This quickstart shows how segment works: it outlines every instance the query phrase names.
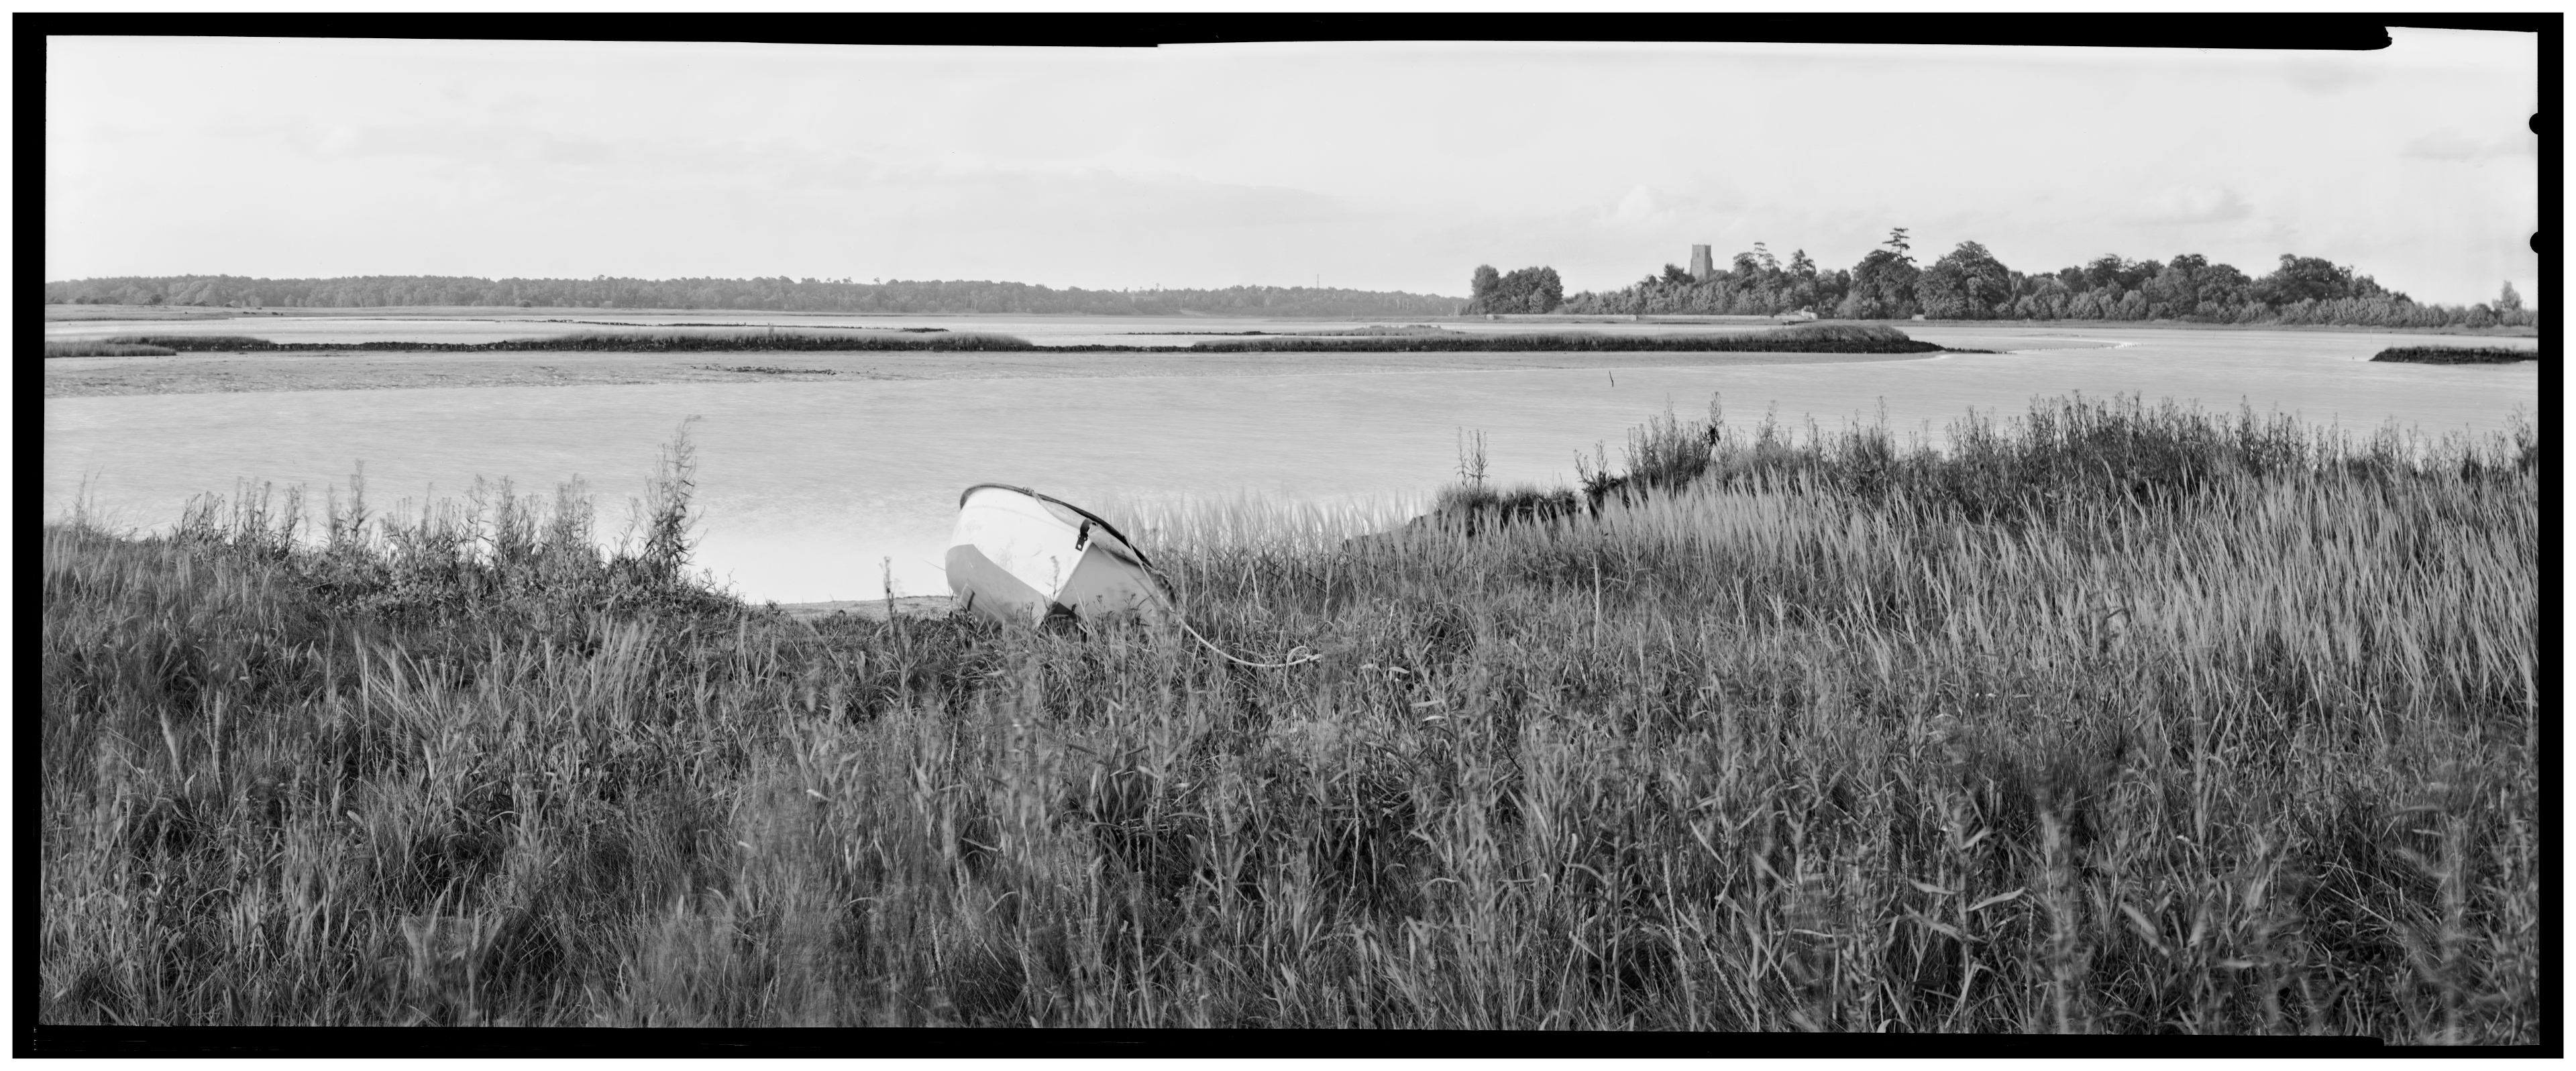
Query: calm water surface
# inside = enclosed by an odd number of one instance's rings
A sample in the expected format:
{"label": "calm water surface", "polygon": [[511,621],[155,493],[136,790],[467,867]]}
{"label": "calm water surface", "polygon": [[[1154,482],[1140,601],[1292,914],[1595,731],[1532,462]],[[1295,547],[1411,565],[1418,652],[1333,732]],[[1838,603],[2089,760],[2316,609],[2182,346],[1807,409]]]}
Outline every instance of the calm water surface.
{"label": "calm water surface", "polygon": [[[604,534],[614,535],[673,427],[695,414],[704,526],[699,560],[748,598],[793,602],[880,596],[888,565],[898,594],[945,593],[938,564],[960,490],[983,480],[1028,485],[1081,502],[1171,501],[1252,493],[1312,501],[1380,500],[1424,494],[1453,477],[1459,428],[1485,430],[1495,480],[1570,482],[1577,458],[1606,441],[1614,458],[1627,429],[1669,404],[1689,416],[1720,394],[1731,424],[1748,428],[1774,407],[1784,422],[1834,427],[1883,415],[1897,431],[1930,437],[1970,409],[2011,417],[2037,396],[2139,394],[2232,411],[2242,404],[2366,432],[2390,422],[2430,435],[2502,431],[2517,411],[2538,419],[2537,365],[2446,367],[2365,363],[2393,343],[2494,344],[2490,341],[2351,333],[1910,325],[1909,334],[1946,344],[2023,351],[1885,362],[1677,369],[1621,366],[1616,354],[1587,369],[1311,375],[463,388],[60,398],[45,400],[45,512],[60,516],[86,477],[94,503],[114,521],[146,529],[167,523],[192,493],[230,490],[239,478],[324,488],[364,461],[373,504],[460,494],[475,475],[514,477],[524,494],[578,473],[597,491]],[[1111,322],[1062,317],[1011,326],[964,318],[952,324],[1059,342],[1145,330],[1287,329],[1279,325]]]}

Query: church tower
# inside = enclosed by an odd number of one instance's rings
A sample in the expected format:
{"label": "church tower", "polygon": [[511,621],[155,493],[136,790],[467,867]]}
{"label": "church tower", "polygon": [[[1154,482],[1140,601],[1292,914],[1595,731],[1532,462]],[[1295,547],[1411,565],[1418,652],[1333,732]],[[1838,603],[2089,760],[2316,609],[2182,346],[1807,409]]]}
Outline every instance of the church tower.
{"label": "church tower", "polygon": [[1692,248],[1689,272],[1694,281],[1706,282],[1715,274],[1711,253],[1711,246],[1706,244],[1693,244]]}

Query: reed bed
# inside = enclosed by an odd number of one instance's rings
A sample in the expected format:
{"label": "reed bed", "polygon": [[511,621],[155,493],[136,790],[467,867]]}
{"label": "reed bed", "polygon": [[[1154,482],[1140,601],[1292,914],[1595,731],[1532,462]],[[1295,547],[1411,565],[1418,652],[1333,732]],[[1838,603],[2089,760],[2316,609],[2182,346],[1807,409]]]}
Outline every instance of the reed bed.
{"label": "reed bed", "polygon": [[1591,512],[1479,529],[1425,523],[1362,539],[1364,509],[1269,512],[1254,504],[1124,513],[1202,632],[1237,652],[1324,651],[1294,670],[1250,671],[1140,625],[1080,638],[945,619],[795,621],[706,592],[686,571],[688,458],[681,439],[621,550],[598,550],[579,488],[371,516],[356,488],[324,496],[317,527],[270,494],[205,500],[169,537],[126,538],[74,520],[43,532],[38,1022],[1136,1026],[2358,1034],[2411,1043],[2535,1042],[2544,1036],[2537,749],[2539,460],[2531,428],[2485,443],[2352,442],[2286,421],[2076,399],[1956,429],[1954,450],[1895,449],[1883,430],[1735,435],[1664,415],[1629,441],[1626,493]]}

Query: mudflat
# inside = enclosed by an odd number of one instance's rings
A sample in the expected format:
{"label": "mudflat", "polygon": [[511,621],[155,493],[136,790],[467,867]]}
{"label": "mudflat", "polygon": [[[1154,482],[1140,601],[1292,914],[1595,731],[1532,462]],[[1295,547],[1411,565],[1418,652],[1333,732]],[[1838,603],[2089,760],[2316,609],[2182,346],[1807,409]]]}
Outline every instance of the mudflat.
{"label": "mudflat", "polygon": [[186,353],[170,356],[53,358],[44,360],[44,397],[328,390],[689,383],[830,382],[897,380],[1312,375],[1405,372],[1816,364],[1915,359],[1926,355],[1708,352],[1158,353],[759,352],[713,353],[513,352],[478,353],[350,351],[283,353]]}

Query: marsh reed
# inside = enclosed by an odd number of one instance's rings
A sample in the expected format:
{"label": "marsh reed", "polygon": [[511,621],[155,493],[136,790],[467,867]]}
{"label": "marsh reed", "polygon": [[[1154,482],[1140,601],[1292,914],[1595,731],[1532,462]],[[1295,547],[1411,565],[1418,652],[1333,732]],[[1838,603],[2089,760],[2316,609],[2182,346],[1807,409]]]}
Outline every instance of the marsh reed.
{"label": "marsh reed", "polygon": [[2351,441],[2285,420],[2082,399],[2047,401],[2009,422],[1969,418],[1943,451],[1897,446],[1885,430],[1708,432],[1714,421],[1658,416],[1629,442],[1624,488],[1600,509],[1480,528],[1252,504],[1134,516],[1199,630],[1237,650],[1327,652],[1293,671],[1251,672],[1142,627],[1079,639],[941,618],[795,620],[703,590],[686,571],[686,451],[669,453],[643,539],[602,551],[580,489],[371,515],[357,488],[326,495],[319,532],[267,495],[204,501],[172,535],[135,539],[74,520],[43,531],[38,1021],[48,1023],[909,1024],[2351,1034],[2408,1042],[2533,1042],[2543,1029],[2538,758],[2539,450],[2531,427],[2489,442]]}

